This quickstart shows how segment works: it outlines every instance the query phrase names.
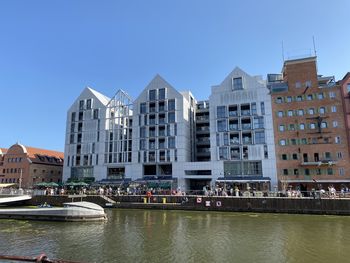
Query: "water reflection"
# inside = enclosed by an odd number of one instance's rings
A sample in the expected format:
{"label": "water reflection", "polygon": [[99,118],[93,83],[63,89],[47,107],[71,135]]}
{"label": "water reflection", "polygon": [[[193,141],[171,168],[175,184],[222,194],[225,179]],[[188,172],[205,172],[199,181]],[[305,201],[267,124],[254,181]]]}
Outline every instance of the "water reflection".
{"label": "water reflection", "polygon": [[88,262],[225,262],[290,262],[327,261],[336,262],[347,257],[347,249],[350,243],[350,239],[348,233],[350,229],[350,217],[264,214],[197,212],[133,210],[107,210],[109,221],[105,222],[70,223],[0,220],[0,253],[5,254],[30,255],[37,255],[44,251],[52,258],[61,258],[69,260],[80,260]]}

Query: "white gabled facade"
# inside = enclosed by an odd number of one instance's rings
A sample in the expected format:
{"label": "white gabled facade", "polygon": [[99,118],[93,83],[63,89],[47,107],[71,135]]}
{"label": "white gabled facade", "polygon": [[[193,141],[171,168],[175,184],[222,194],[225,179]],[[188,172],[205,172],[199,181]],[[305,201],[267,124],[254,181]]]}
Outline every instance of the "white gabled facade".
{"label": "white gabled facade", "polygon": [[89,177],[93,177],[97,179],[102,179],[105,175],[104,157],[106,106],[110,99],[98,92],[88,87],[86,87],[67,112],[65,146],[65,159],[63,173],[64,181],[70,178],[79,179]]}
{"label": "white gabled facade", "polygon": [[273,132],[273,128],[271,102],[271,97],[264,81],[258,77],[252,77],[237,67],[228,75],[220,85],[212,87],[212,92],[210,98],[210,127],[211,149],[211,158],[212,162],[221,162],[220,172],[218,171],[214,172],[214,176],[222,180],[242,182],[247,178],[253,182],[267,182],[269,177],[271,180],[271,185],[277,185],[275,152]]}
{"label": "white gabled facade", "polygon": [[111,99],[89,88],[85,89],[68,111],[66,135],[64,179],[82,179],[93,176],[96,181],[109,179],[130,180],[153,178],[164,180],[172,180],[179,188],[201,190],[205,186],[214,184],[216,180],[231,182],[244,182],[244,178],[261,183],[269,177],[272,185],[277,183],[271,107],[271,97],[264,81],[250,76],[236,67],[220,85],[212,87],[212,93],[208,101],[197,102],[189,91],[179,92],[160,76],[157,74],[134,101],[126,93],[120,90]]}

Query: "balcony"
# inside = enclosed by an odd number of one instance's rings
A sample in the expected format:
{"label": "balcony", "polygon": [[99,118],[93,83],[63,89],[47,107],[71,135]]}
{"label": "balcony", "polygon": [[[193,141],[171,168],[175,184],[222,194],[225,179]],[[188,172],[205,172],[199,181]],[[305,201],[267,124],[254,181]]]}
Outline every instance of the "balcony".
{"label": "balcony", "polygon": [[316,162],[317,161],[312,162],[304,161],[301,163],[301,166],[332,166],[336,164],[338,162],[334,160],[321,160]]}
{"label": "balcony", "polygon": [[210,156],[210,149],[208,148],[199,148],[198,150],[197,148],[196,155],[199,156]]}
{"label": "balcony", "polygon": [[207,115],[203,115],[205,116],[197,116],[196,119],[197,122],[209,122],[209,116]]}
{"label": "balcony", "polygon": [[206,127],[197,127],[196,130],[197,133],[204,132],[205,132],[205,133],[210,131],[209,127],[205,126]]}
{"label": "balcony", "polygon": [[205,138],[201,139],[198,139],[196,142],[197,145],[210,145],[210,139],[208,138],[203,139]]}

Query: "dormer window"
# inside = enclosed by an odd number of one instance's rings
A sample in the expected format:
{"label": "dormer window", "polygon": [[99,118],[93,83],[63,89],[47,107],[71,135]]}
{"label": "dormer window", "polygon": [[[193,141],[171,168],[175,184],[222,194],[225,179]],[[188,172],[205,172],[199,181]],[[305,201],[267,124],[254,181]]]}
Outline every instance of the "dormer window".
{"label": "dormer window", "polygon": [[242,77],[238,77],[236,78],[232,78],[232,86],[233,90],[242,90],[243,88]]}

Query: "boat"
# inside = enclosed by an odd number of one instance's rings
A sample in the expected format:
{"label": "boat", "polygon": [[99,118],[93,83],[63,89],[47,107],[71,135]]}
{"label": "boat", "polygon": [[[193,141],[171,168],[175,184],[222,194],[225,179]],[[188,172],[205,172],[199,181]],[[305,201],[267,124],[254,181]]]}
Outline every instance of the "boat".
{"label": "boat", "polygon": [[100,206],[90,202],[83,201],[79,202],[74,202],[64,203],[62,207],[23,208],[0,209],[0,218],[4,219],[14,219],[35,220],[58,221],[99,221],[107,219],[104,209]]}

